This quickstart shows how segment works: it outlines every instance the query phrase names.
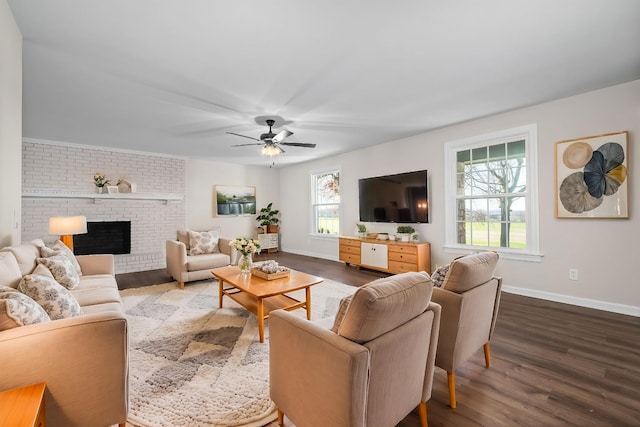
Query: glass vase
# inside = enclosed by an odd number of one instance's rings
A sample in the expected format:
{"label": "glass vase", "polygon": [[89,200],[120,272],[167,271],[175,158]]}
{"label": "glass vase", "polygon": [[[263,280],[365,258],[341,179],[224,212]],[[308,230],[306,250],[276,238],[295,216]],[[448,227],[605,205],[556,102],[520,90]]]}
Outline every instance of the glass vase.
{"label": "glass vase", "polygon": [[250,254],[241,254],[238,263],[238,267],[239,267],[242,274],[249,274],[251,273],[252,263],[252,255]]}

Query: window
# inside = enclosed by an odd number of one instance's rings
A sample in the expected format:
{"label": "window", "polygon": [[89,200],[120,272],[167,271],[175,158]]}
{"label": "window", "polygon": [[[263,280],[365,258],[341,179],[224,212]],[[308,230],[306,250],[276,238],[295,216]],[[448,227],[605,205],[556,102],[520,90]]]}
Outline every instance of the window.
{"label": "window", "polygon": [[450,249],[495,250],[511,258],[531,259],[530,256],[539,257],[538,246],[537,168],[536,161],[536,125],[524,127],[449,143],[445,145],[446,200],[446,247]]}
{"label": "window", "polygon": [[317,173],[312,173],[311,177],[312,195],[312,234],[336,236],[339,234],[340,204],[340,170],[331,170]]}

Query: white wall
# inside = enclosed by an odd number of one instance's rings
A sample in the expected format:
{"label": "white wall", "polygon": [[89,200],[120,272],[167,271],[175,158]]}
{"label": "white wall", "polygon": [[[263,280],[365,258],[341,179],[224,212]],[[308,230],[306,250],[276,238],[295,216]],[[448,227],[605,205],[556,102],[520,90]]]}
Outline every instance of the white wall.
{"label": "white wall", "polygon": [[[309,172],[327,167],[342,166],[341,193],[343,208],[341,234],[351,235],[358,220],[358,191],[357,182],[359,178],[428,168],[430,179],[431,223],[416,226],[421,238],[432,243],[432,266],[446,264],[456,255],[444,252],[444,205],[443,146],[446,142],[534,123],[538,124],[539,197],[540,217],[540,248],[544,256],[540,263],[502,259],[498,270],[508,290],[528,295],[636,315],[640,315],[640,294],[637,283],[640,272],[640,218],[635,214],[640,196],[640,186],[634,176],[638,164],[635,160],[635,147],[640,130],[640,80],[633,82],[469,122],[338,156],[282,169],[280,173],[281,198],[280,205],[286,225],[281,228],[283,250],[332,259],[337,259],[338,247],[336,240],[317,240],[309,236]],[[603,219],[556,219],[554,215],[554,149],[557,141],[620,131],[629,130],[629,184],[630,218],[617,220]],[[395,231],[395,225],[368,224],[371,231]],[[568,281],[568,268],[578,268],[579,281]]]}
{"label": "white wall", "polygon": [[277,169],[263,167],[245,166],[206,160],[188,159],[186,169],[186,185],[187,217],[186,224],[190,229],[199,230],[205,230],[220,226],[222,236],[231,238],[240,236],[251,237],[256,237],[258,223],[254,215],[248,216],[214,216],[213,206],[215,185],[250,186],[256,186],[257,210],[265,206],[270,202],[274,201],[274,207],[277,208],[280,192]]}
{"label": "white wall", "polygon": [[21,205],[21,149],[22,127],[22,36],[6,0],[0,0],[0,151],[0,247],[19,243],[21,238],[20,231]]}

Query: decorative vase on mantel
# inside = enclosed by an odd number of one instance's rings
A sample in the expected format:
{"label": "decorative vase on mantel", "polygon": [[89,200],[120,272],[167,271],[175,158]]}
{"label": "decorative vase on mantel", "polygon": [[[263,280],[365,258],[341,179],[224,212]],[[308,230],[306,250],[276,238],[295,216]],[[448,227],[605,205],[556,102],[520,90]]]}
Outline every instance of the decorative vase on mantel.
{"label": "decorative vase on mantel", "polygon": [[102,187],[96,186],[95,188],[95,192],[99,194],[103,193],[103,191],[104,187]]}
{"label": "decorative vase on mantel", "polygon": [[239,267],[242,274],[249,274],[251,273],[252,263],[252,256],[249,252],[249,254],[241,254],[238,263],[238,267]]}

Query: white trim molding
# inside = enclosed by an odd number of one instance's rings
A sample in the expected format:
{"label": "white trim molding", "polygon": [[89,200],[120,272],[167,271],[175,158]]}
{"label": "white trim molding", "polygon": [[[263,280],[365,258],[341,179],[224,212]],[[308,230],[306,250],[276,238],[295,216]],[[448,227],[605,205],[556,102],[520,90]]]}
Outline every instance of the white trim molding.
{"label": "white trim molding", "polygon": [[542,291],[538,291],[529,289],[509,286],[503,286],[502,290],[508,293],[561,303],[600,310],[632,316],[636,317],[640,317],[640,307],[631,306],[627,305],[590,299],[571,296]]}

